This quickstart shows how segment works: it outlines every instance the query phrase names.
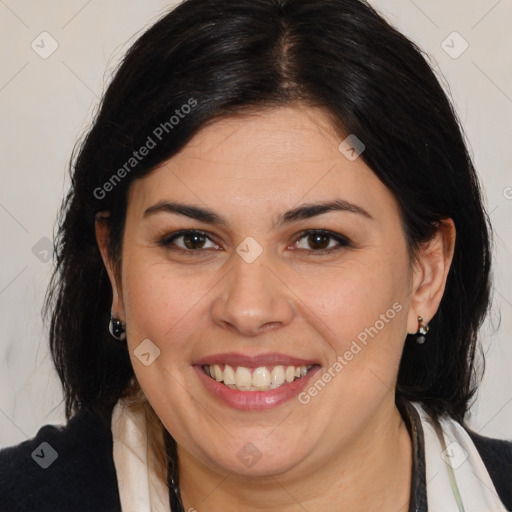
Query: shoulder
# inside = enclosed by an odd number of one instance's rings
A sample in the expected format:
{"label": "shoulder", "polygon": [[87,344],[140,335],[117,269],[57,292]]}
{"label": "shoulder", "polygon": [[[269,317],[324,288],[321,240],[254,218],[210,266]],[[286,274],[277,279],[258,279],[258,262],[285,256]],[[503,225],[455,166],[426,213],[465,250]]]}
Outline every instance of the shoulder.
{"label": "shoulder", "polygon": [[69,511],[121,511],[119,495],[112,451],[113,444],[110,426],[102,420],[100,416],[88,410],[82,410],[74,415],[65,426],[44,425],[33,438],[14,446],[0,450],[0,508],[3,512],[32,511],[48,512]]}
{"label": "shoulder", "polygon": [[512,481],[512,440],[505,440],[486,437],[479,434],[470,429],[467,425],[463,425],[472,440],[480,455],[492,480],[498,494],[508,510],[512,510],[512,487],[510,484]]}

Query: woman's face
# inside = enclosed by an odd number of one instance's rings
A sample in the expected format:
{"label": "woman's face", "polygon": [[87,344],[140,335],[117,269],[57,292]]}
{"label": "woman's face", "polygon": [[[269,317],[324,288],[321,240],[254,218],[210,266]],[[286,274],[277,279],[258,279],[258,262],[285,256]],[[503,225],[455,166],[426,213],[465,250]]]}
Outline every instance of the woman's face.
{"label": "woman's face", "polygon": [[[254,115],[220,120],[200,130],[183,150],[146,177],[131,184],[123,244],[119,311],[127,323],[127,340],[135,374],[150,403],[176,441],[183,459],[193,460],[211,470],[244,475],[258,475],[308,472],[355,447],[380,431],[394,412],[394,390],[400,357],[407,332],[415,332],[415,317],[410,310],[414,279],[396,199],[355,152],[339,150],[340,141],[322,110],[296,107],[262,111]],[[288,383],[302,367],[310,368],[305,376]]]}

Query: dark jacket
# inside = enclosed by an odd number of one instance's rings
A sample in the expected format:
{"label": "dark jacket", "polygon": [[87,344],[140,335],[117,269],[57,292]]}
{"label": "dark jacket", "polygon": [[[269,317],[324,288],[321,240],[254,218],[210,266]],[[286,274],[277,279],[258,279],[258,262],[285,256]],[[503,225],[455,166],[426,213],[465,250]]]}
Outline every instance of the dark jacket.
{"label": "dark jacket", "polygon": [[[0,512],[121,512],[119,493],[113,457],[113,444],[110,424],[103,422],[98,415],[83,409],[63,427],[48,425],[41,428],[34,438],[14,446],[0,450]],[[501,499],[508,510],[512,510],[512,442],[487,438],[468,430],[488,470]]]}

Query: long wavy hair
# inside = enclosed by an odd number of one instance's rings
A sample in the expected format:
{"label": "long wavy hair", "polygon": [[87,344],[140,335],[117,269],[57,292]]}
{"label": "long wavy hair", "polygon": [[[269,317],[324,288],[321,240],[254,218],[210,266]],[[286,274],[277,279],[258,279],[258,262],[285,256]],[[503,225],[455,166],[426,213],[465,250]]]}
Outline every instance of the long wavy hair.
{"label": "long wavy hair", "polygon": [[[106,419],[120,396],[140,396],[126,345],[113,339],[107,330],[113,294],[95,237],[95,214],[109,211],[110,256],[120,270],[127,195],[131,184],[177,153],[198,130],[214,120],[261,108],[301,104],[324,108],[342,134],[353,133],[367,146],[361,157],[397,199],[412,259],[421,244],[433,237],[441,220],[453,218],[457,233],[455,253],[440,306],[430,325],[427,344],[419,345],[406,339],[398,376],[397,395],[419,402],[435,417],[445,413],[462,422],[479,381],[477,332],[489,306],[490,230],[476,174],[455,111],[421,50],[384,20],[370,5],[358,0],[185,0],[151,27],[131,46],[105,93],[91,127],[75,150],[70,168],[71,187],[62,205],[55,244],[56,268],[46,297],[45,314],[49,318],[51,353],[64,390],[67,419],[83,407],[94,409]],[[156,146],[135,164],[132,153],[147,143],[149,135],[155,140]],[[193,99],[196,103],[192,109],[183,109]],[[170,119],[181,112],[178,124]]]}

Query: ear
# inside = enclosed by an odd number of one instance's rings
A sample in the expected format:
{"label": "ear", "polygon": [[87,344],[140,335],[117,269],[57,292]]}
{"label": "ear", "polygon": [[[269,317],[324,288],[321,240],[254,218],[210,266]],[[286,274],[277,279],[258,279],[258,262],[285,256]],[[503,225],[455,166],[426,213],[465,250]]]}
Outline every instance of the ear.
{"label": "ear", "polygon": [[408,334],[415,334],[418,330],[418,316],[423,317],[423,324],[428,324],[436,313],[444,293],[448,273],[452,262],[455,246],[456,232],[454,223],[451,217],[440,221],[437,231],[433,239],[421,246],[419,253],[413,267],[411,304],[408,314]]}
{"label": "ear", "polygon": [[112,311],[112,315],[120,320],[125,321],[125,316],[124,305],[122,295],[121,283],[118,282],[115,270],[115,266],[111,260],[108,250],[110,238],[110,229],[108,220],[110,213],[108,212],[100,212],[96,215],[95,224],[95,228],[96,238],[100,251],[112,288],[113,296]]}

